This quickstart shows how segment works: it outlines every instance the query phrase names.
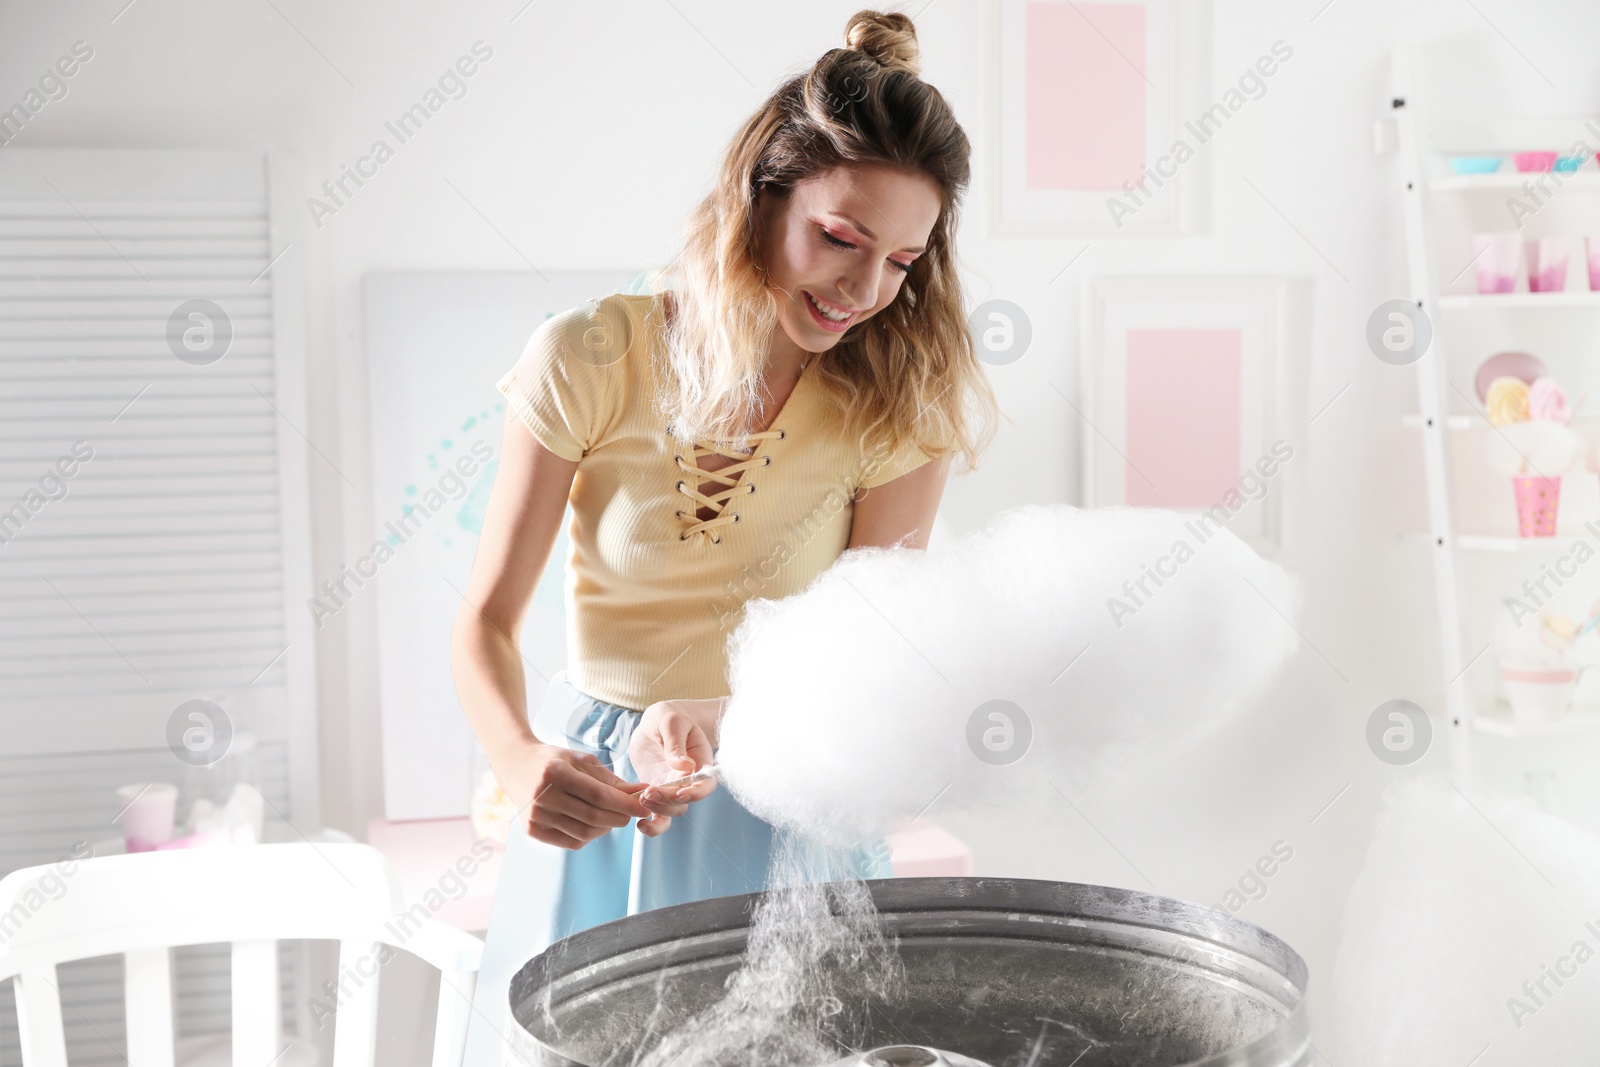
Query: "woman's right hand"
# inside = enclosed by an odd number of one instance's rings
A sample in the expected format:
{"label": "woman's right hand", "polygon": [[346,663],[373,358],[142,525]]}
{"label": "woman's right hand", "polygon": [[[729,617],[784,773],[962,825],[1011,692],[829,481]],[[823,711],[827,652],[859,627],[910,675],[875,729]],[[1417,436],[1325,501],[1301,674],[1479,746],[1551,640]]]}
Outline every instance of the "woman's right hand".
{"label": "woman's right hand", "polygon": [[689,804],[704,798],[717,788],[715,778],[710,778],[676,790],[669,796],[658,786],[700,770],[713,760],[719,722],[726,698],[706,699],[672,699],[655,702],[646,708],[630,739],[629,757],[635,772],[641,780],[651,784],[639,798],[655,817],[639,824],[639,830],[647,836],[658,836],[670,828],[672,817],[686,814]]}
{"label": "woman's right hand", "polygon": [[640,802],[638,794],[646,788],[645,783],[630,783],[605,768],[595,756],[533,740],[521,743],[495,772],[530,836],[542,842],[574,850],[633,819],[650,819],[653,813]]}

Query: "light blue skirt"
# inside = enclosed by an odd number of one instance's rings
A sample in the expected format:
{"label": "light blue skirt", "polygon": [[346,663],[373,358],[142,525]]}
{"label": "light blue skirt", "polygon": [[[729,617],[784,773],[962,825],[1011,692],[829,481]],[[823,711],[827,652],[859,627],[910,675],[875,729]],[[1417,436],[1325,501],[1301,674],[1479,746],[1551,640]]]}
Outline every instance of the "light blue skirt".
{"label": "light blue skirt", "polygon": [[[882,839],[844,852],[824,848],[759,819],[736,801],[724,786],[694,804],[659,837],[645,838],[631,821],[574,851],[536,841],[516,826],[510,830],[498,880],[470,1024],[465,1067],[497,1067],[505,1061],[505,1041],[515,1024],[509,1013],[509,981],[528,960],[562,937],[642,911],[709,898],[761,891],[776,886],[772,860],[781,847],[801,856],[806,880],[824,881],[891,877],[889,851]],[[641,713],[584,695],[568,683],[564,671],[552,677],[532,725],[539,740],[592,754],[621,779],[638,781],[626,750]]]}

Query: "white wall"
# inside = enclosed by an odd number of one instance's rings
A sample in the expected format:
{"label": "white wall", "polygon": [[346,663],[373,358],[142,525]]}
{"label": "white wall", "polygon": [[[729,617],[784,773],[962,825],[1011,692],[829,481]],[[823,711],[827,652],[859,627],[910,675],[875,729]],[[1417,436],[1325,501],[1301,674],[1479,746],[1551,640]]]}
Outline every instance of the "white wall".
{"label": "white wall", "polygon": [[[1322,415],[1297,439],[1288,502],[1286,563],[1306,577],[1305,649],[1261,711],[1172,770],[1128,781],[1124,795],[1010,822],[947,820],[977,845],[982,871],[1117,883],[1212,902],[1280,837],[1296,856],[1242,914],[1282,934],[1308,957],[1315,979],[1313,1009],[1322,1017],[1340,910],[1380,789],[1397,774],[1367,753],[1361,732],[1372,707],[1397,695],[1443,707],[1425,549],[1396,541],[1396,503],[1421,485],[1396,481],[1394,456],[1412,445],[1396,418],[1416,405],[1412,374],[1374,360],[1362,338],[1369,311],[1406,290],[1394,159],[1371,154],[1371,123],[1387,113],[1387,55],[1394,44],[1430,42],[1447,49],[1425,109],[1600,113],[1600,8],[1586,3],[1430,0],[1217,0],[1211,66],[1217,92],[1281,37],[1295,55],[1207,147],[1212,186],[1210,233],[1186,240],[1126,243],[985,241],[974,201],[959,244],[977,299],[1002,295],[1030,311],[1036,337],[1025,359],[992,372],[1010,421],[979,471],[952,484],[942,516],[956,532],[978,527],[992,511],[1027,502],[1076,501],[1077,420],[1053,388],[1077,397],[1077,293],[1086,277],[1115,274],[1283,274],[1314,283],[1313,345],[1304,408]],[[494,54],[429,125],[312,236],[308,256],[312,337],[310,438],[357,487],[369,484],[360,280],[367,271],[627,268],[661,261],[734,128],[776,82],[836,44],[854,2],[763,4],[702,0],[566,3],[489,0],[477,3],[148,0],[0,6],[0,102],[9,103],[80,37],[96,55],[15,142],[15,146],[283,146],[303,156],[309,193],[352,160],[480,38]],[[325,820],[358,833],[382,809],[371,597],[330,623],[319,646]],[[981,140],[977,0],[931,0],[918,18],[927,76]],[[317,577],[330,576],[369,541],[370,501],[320,461],[313,470]]]}

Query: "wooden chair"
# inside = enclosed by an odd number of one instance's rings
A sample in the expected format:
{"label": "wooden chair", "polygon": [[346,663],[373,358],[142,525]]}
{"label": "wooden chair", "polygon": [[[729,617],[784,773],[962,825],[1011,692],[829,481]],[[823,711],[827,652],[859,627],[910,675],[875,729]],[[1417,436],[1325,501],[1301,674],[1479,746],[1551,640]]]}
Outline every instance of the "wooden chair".
{"label": "wooden chair", "polygon": [[116,954],[124,956],[127,1059],[129,1067],[175,1067],[171,947],[231,942],[231,1063],[257,1067],[283,1060],[287,1039],[281,1037],[277,940],[332,939],[340,942],[340,980],[332,1067],[374,1067],[379,962],[393,954],[384,945],[410,952],[441,972],[432,1066],[460,1067],[482,941],[436,920],[421,902],[407,909],[397,879],[382,854],[367,845],[294,843],[161,851],[109,856],[20,869],[0,880],[0,980],[14,979],[24,1067],[68,1067],[56,966],[61,963]]}

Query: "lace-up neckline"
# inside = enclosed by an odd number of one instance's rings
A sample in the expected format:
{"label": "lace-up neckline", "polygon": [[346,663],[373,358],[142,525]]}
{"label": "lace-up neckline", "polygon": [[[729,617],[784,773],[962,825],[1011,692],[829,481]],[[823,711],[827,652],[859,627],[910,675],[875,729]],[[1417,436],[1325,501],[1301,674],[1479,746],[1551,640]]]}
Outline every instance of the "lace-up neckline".
{"label": "lace-up neckline", "polygon": [[[730,501],[737,495],[748,495],[756,492],[756,483],[740,478],[748,470],[769,466],[773,458],[769,455],[756,455],[761,441],[785,439],[786,433],[782,428],[748,434],[744,439],[751,446],[743,450],[734,448],[731,442],[705,438],[697,439],[689,457],[679,455],[674,458],[680,470],[693,477],[677,482],[677,491],[693,500],[693,507],[677,511],[677,516],[688,524],[679,536],[683,541],[699,533],[706,533],[713,544],[721,543],[720,527],[740,522],[740,513],[729,509]],[[713,453],[738,461],[715,470],[704,470],[698,465],[701,459]],[[720,485],[709,494],[701,493],[699,486],[708,480]],[[708,508],[713,514],[709,519],[700,519],[698,512]]]}
{"label": "lace-up neckline", "polygon": [[[738,441],[746,447],[736,449],[734,439],[696,438],[691,451],[674,457],[679,470],[689,476],[677,482],[676,491],[692,500],[691,505],[675,513],[685,525],[679,539],[685,541],[702,533],[713,545],[722,543],[721,528],[738,523],[741,515],[729,506],[734,497],[755,494],[757,485],[746,472],[771,466],[774,458],[761,449],[763,442],[785,440],[787,433],[780,425],[768,430],[749,433]],[[805,386],[808,368],[814,360],[808,360],[801,366],[799,375],[773,422],[782,422],[796,394]],[[713,470],[701,469],[700,461],[710,455],[723,456],[736,462]],[[699,491],[706,481],[717,484],[709,494]],[[710,511],[710,517],[701,519],[699,512]]]}

